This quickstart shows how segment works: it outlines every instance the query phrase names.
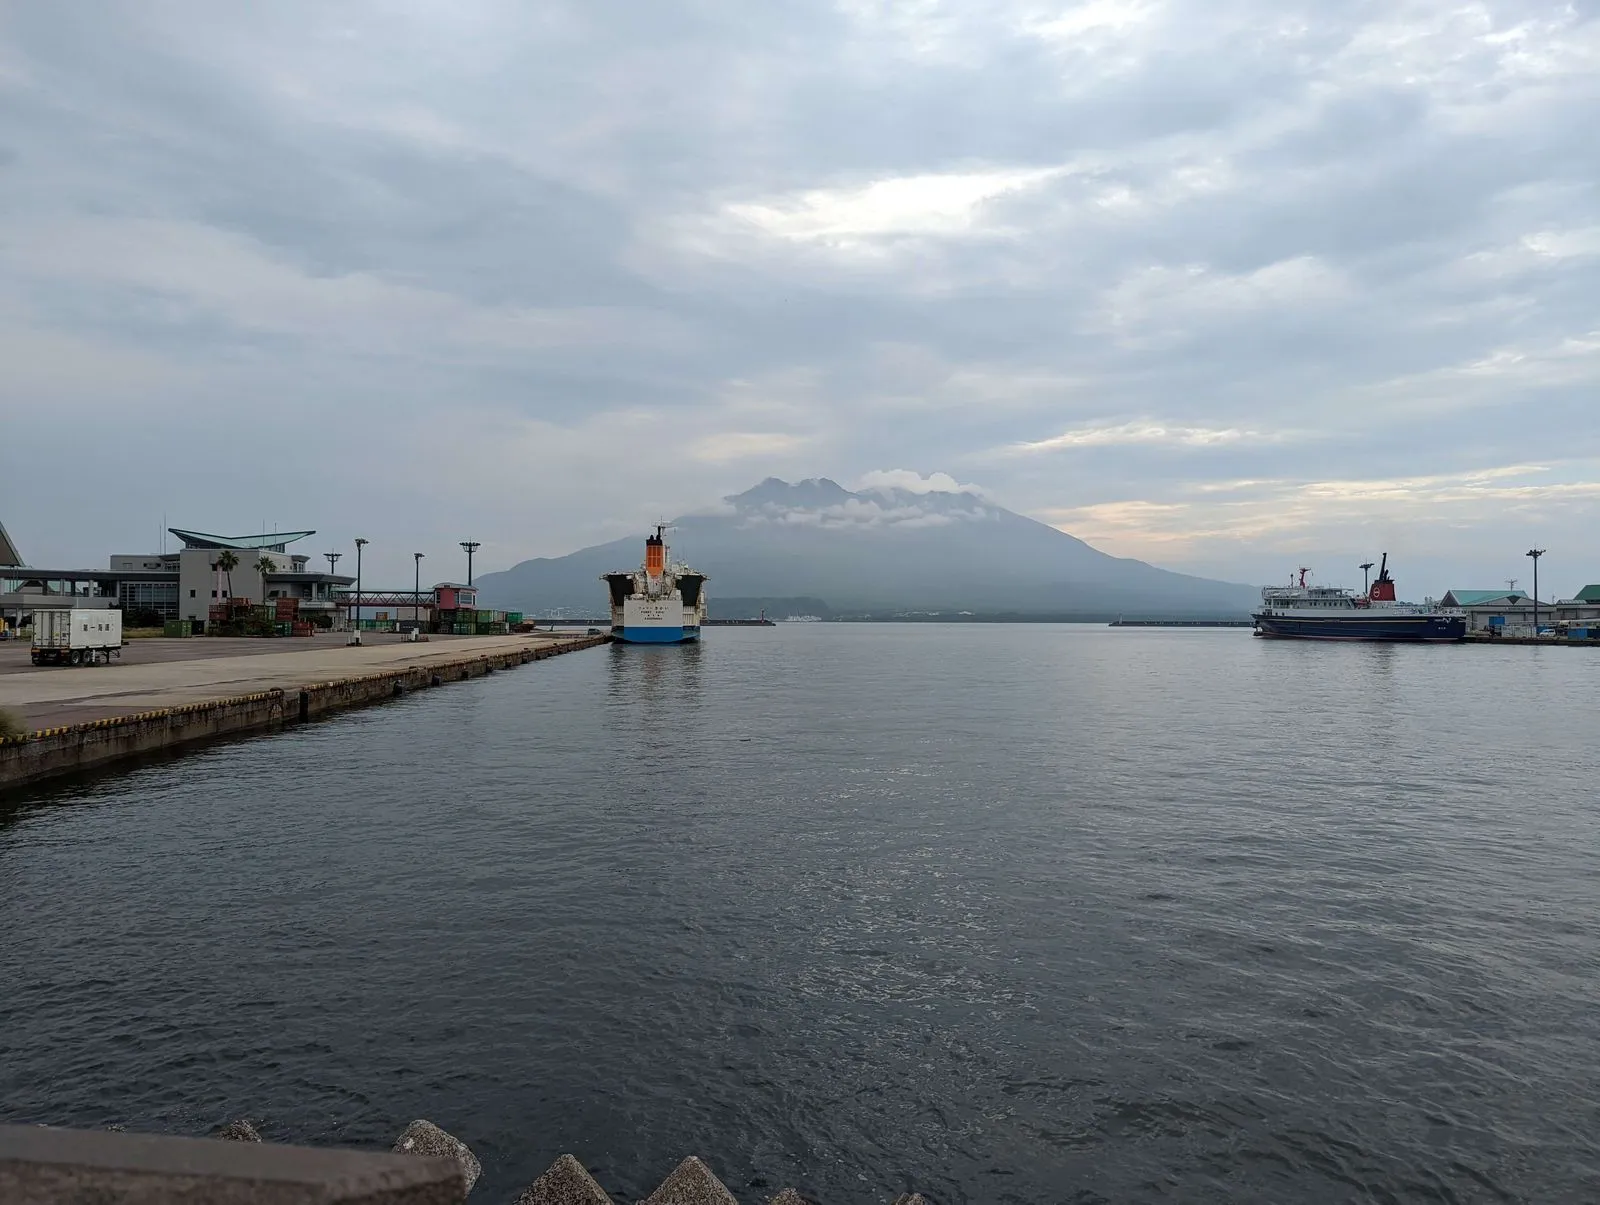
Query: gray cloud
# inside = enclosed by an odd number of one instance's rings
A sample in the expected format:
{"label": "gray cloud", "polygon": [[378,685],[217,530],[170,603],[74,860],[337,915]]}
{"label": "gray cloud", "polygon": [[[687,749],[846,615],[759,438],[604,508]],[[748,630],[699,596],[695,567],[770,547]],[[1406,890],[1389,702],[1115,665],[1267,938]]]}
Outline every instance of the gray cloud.
{"label": "gray cloud", "polygon": [[[1600,199],[1596,186],[1600,24],[1595,4],[1130,0],[752,6],[732,1],[426,5],[129,3],[13,6],[0,21],[0,506],[25,552],[89,564],[151,544],[160,519],[220,529],[315,525],[329,541],[367,534],[379,573],[473,534],[488,565],[565,551],[732,493],[769,474],[856,479],[894,466],[944,473],[1118,552],[1239,579],[1309,555],[1349,559],[1381,542],[1444,577],[1495,580],[1530,540],[1559,549],[1578,585],[1600,477]],[[59,464],[29,454],[70,413],[91,415],[101,436],[75,458],[67,493]]]}

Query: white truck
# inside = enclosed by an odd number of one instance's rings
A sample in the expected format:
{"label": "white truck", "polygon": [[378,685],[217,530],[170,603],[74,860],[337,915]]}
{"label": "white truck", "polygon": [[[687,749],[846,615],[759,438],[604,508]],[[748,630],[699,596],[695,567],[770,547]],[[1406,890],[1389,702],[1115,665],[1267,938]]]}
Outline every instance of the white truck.
{"label": "white truck", "polygon": [[31,659],[34,665],[91,665],[97,662],[108,663],[112,657],[119,656],[122,648],[122,611],[107,609],[39,608],[34,611]]}

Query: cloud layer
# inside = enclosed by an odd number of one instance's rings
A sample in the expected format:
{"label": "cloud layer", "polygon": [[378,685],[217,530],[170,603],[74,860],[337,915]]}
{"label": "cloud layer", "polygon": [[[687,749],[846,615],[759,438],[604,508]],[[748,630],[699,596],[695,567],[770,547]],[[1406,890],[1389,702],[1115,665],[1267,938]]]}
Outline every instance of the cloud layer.
{"label": "cloud layer", "polygon": [[[911,465],[876,482],[920,493],[978,480],[997,502],[1059,524],[1111,551],[1238,580],[1310,555],[1353,564],[1382,545],[1429,566],[1430,586],[1494,584],[1537,542],[1561,590],[1600,576],[1590,536],[1600,515],[1600,208],[1592,114],[1600,110],[1600,8],[1591,1],[1235,0],[929,0],[757,7],[729,0],[418,6],[293,0],[252,7],[125,3],[12,5],[0,19],[0,493],[6,524],[31,559],[88,563],[154,545],[162,521],[211,529],[314,526],[333,543],[366,534],[375,572],[409,573],[409,553],[483,539],[482,565],[565,551],[707,503],[770,474],[862,481],[880,465]],[[63,414],[95,429],[70,466],[24,453],[59,432]]]}

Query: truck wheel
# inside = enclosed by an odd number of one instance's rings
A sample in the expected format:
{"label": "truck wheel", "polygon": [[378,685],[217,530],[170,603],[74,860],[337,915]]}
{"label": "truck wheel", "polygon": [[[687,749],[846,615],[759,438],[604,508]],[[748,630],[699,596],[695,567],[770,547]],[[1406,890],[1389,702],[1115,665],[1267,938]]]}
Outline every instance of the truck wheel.
{"label": "truck wheel", "polygon": [[82,662],[83,654],[81,650],[72,650],[68,656],[68,664],[74,667],[81,666]]}

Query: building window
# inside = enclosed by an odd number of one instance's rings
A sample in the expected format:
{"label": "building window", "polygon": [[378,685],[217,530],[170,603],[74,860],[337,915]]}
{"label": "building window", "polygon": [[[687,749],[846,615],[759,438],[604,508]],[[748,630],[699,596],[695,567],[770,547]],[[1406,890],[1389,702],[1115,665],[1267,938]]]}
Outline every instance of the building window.
{"label": "building window", "polygon": [[189,598],[196,598],[196,590],[192,588],[189,592]]}

